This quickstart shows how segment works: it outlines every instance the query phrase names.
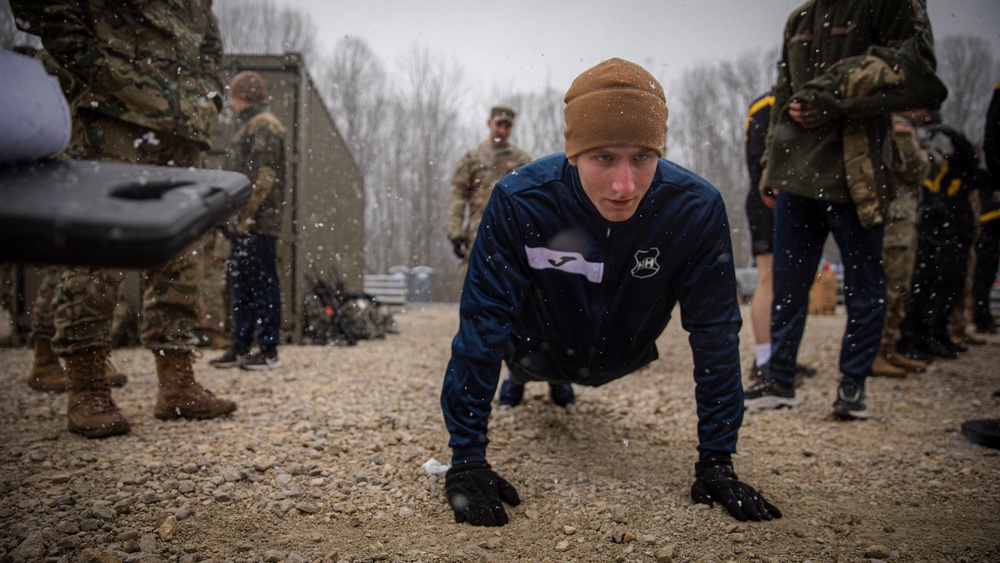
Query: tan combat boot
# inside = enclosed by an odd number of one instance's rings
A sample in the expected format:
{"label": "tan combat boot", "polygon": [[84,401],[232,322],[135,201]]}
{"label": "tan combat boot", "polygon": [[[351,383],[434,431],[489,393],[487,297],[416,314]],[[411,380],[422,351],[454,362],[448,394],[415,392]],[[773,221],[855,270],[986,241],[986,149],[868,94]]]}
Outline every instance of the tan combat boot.
{"label": "tan combat boot", "polygon": [[50,392],[65,392],[67,387],[67,375],[58,358],[53,352],[50,339],[34,337],[34,361],[28,381],[28,386],[37,391]]}
{"label": "tan combat boot", "polygon": [[917,360],[908,358],[904,355],[899,353],[891,347],[885,347],[880,352],[880,356],[882,356],[891,364],[908,372],[924,372],[927,368],[928,363]]}
{"label": "tan combat boot", "polygon": [[109,355],[105,363],[105,376],[108,384],[113,387],[121,387],[125,385],[128,379],[126,375],[117,369],[115,365],[112,362]]}
{"label": "tan combat boot", "polygon": [[896,366],[891,363],[888,358],[889,351],[888,347],[883,346],[880,350],[872,365],[872,371],[873,375],[878,376],[896,378],[902,378],[906,376],[906,370]]}
{"label": "tan combat boot", "polygon": [[195,381],[193,369],[193,352],[184,350],[174,350],[156,349],[154,355],[156,360],[159,388],[154,415],[161,420],[174,420],[182,417],[196,419],[210,419],[231,413],[237,409],[237,405],[232,401],[215,397],[213,393]]}
{"label": "tan combat boot", "polygon": [[100,438],[128,433],[130,429],[129,421],[113,402],[110,389],[105,378],[105,363],[108,352],[89,350],[65,358],[68,376],[68,400],[67,413],[69,430],[89,438]]}

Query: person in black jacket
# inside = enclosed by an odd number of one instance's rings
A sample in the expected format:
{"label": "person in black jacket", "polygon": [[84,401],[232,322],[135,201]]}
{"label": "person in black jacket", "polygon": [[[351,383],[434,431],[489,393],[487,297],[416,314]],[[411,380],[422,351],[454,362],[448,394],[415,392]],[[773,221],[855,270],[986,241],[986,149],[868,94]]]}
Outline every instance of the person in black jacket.
{"label": "person in black jacket", "polygon": [[902,340],[898,349],[911,357],[921,355],[956,359],[966,348],[952,341],[948,333],[948,324],[957,300],[964,289],[970,250],[975,239],[975,217],[969,198],[969,191],[974,188],[978,170],[977,156],[971,142],[955,128],[942,124],[939,112],[915,112],[919,117],[919,130],[933,149],[930,176],[923,186],[918,233],[917,255],[912,280],[912,291],[907,301]]}
{"label": "person in black jacket", "polygon": [[[774,98],[773,90],[755,99],[749,106],[745,124],[745,152],[750,182],[745,205],[751,239],[751,249],[758,274],[757,282],[750,305],[750,314],[755,340],[755,360],[750,369],[749,378],[753,381],[761,378],[761,372],[766,372],[771,353],[770,320],[773,291],[774,210],[763,201],[758,188],[763,172],[761,160],[766,147],[766,140]],[[813,367],[796,364],[796,386],[806,377],[812,377],[817,373]]]}
{"label": "person in black jacket", "polygon": [[973,286],[973,322],[978,333],[997,333],[998,326],[990,307],[990,291],[996,279],[1000,258],[1000,82],[995,89],[987,114],[983,144],[983,150],[989,177],[981,185],[980,191],[981,207],[980,223],[981,229],[976,248],[976,268]]}
{"label": "person in black jacket", "polygon": [[782,513],[735,475],[731,459],[744,413],[738,345],[741,324],[728,222],[721,194],[702,178],[662,158],[665,141],[667,110],[662,86],[644,68],[622,59],[610,59],[582,73],[565,95],[565,152],[530,163],[499,180],[483,216],[462,292],[459,327],[443,382],[441,403],[452,450],[452,466],[446,474],[446,494],[457,521],[486,526],[504,525],[509,520],[502,503],[519,504],[517,490],[493,470],[486,458],[488,419],[504,359],[518,383],[530,381],[599,386],[631,373],[658,358],[655,342],[679,303],[682,324],[690,334],[698,410],[699,454],[691,496],[698,503],[720,502],[737,520],[771,520]]}

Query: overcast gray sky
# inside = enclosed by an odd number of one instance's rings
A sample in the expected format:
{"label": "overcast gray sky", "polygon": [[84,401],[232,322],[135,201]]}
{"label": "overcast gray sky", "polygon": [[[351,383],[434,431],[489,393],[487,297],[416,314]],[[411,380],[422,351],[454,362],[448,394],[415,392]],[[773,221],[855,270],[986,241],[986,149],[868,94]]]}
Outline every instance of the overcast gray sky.
{"label": "overcast gray sky", "polygon": [[[327,52],[345,35],[363,39],[390,71],[416,46],[455,60],[478,93],[472,93],[475,99],[494,91],[522,91],[540,89],[548,85],[564,91],[579,73],[602,60],[618,56],[641,64],[663,81],[667,95],[681,71],[702,61],[733,58],[743,50],[778,48],[786,18],[803,0],[483,0],[284,0],[280,3],[307,12],[316,25],[323,52]],[[989,39],[1000,55],[1000,0],[927,0],[936,37],[959,34],[971,34]]]}

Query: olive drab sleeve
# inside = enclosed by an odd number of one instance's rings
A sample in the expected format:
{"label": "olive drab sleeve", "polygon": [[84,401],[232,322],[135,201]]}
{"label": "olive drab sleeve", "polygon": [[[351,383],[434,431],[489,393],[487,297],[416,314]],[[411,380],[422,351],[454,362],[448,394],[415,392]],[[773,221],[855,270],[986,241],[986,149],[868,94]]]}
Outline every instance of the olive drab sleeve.
{"label": "olive drab sleeve", "polygon": [[237,134],[236,150],[238,153],[231,169],[245,173],[251,180],[252,186],[251,200],[241,212],[235,230],[239,234],[244,234],[251,231],[270,236],[280,236],[281,222],[281,209],[284,197],[285,127],[271,112],[266,111],[266,104],[256,104],[251,106],[252,110],[258,112],[247,120],[246,127]]}

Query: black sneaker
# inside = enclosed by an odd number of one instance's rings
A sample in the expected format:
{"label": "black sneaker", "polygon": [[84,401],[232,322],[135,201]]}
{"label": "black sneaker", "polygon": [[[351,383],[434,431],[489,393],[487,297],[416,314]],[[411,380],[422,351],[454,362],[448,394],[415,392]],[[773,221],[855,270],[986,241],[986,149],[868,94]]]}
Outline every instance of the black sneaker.
{"label": "black sneaker", "polygon": [[248,352],[240,352],[234,348],[230,348],[220,357],[209,361],[209,364],[217,368],[222,369],[237,367],[241,366],[246,361],[249,356]]}
{"label": "black sneaker", "polygon": [[796,378],[807,377],[814,377],[817,373],[817,369],[812,367],[801,364],[795,364],[796,374]]}
{"label": "black sneaker", "polygon": [[834,414],[838,417],[844,419],[868,419],[871,415],[867,403],[864,385],[852,379],[843,378],[838,387],[837,396],[833,406]]}
{"label": "black sneaker", "polygon": [[929,337],[927,337],[917,344],[917,350],[922,353],[948,359],[954,359],[958,357],[958,352],[936,339]]}
{"label": "black sneaker", "polygon": [[570,404],[575,403],[575,394],[571,384],[561,384],[549,383],[550,389],[549,391],[550,399],[557,405],[564,408]]}
{"label": "black sneaker", "polygon": [[524,385],[514,381],[512,376],[509,372],[500,386],[499,404],[513,407],[519,405],[523,399],[524,391]]}
{"label": "black sneaker", "polygon": [[787,385],[769,377],[765,369],[761,370],[762,377],[745,390],[745,409],[750,412],[775,409],[786,407],[793,407],[799,403],[795,396],[795,390],[794,385]]}
{"label": "black sneaker", "polygon": [[[817,370],[814,368],[799,364],[795,364],[796,371],[794,378],[795,388],[801,386],[805,378],[816,376]],[[752,382],[758,382],[763,376],[762,374],[768,373],[766,366],[761,367],[754,362],[749,372],[749,380]]]}
{"label": "black sneaker", "polygon": [[276,368],[281,366],[282,364],[276,350],[265,352],[261,352],[251,355],[242,363],[240,367],[245,370],[267,370]]}
{"label": "black sneaker", "polygon": [[912,341],[907,340],[899,342],[896,347],[896,352],[911,360],[919,361],[927,363],[932,363],[935,357],[931,355],[921,352]]}

